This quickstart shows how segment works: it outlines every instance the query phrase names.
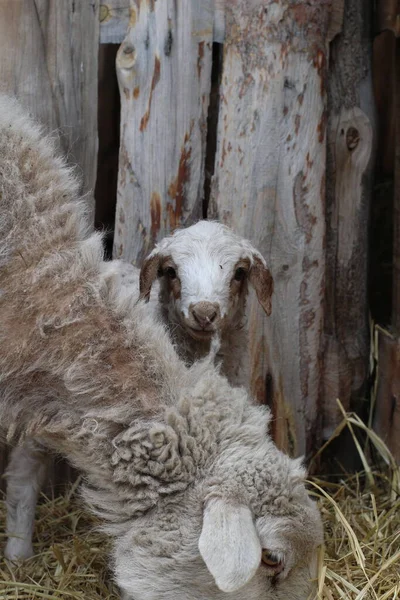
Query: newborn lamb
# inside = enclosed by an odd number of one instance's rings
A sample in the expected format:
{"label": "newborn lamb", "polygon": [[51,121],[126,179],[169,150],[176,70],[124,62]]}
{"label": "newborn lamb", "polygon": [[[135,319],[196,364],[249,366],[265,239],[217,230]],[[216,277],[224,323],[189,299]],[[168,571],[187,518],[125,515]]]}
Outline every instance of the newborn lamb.
{"label": "newborn lamb", "polygon": [[11,99],[0,96],[0,309],[3,321],[0,330],[0,422],[11,440],[31,435],[56,452],[60,452],[85,474],[84,496],[89,508],[101,517],[114,545],[112,567],[118,584],[128,600],[223,600],[229,592],[231,600],[306,600],[314,588],[309,577],[315,574],[316,550],[322,539],[321,519],[314,503],[309,499],[304,483],[305,473],[298,460],[291,460],[277,449],[267,433],[268,410],[251,405],[244,389],[231,387],[207,359],[188,368],[179,359],[163,326],[122,286],[119,264],[103,262],[101,235],[88,233],[87,220],[77,199],[77,185],[61,160],[54,157],[53,145]]}

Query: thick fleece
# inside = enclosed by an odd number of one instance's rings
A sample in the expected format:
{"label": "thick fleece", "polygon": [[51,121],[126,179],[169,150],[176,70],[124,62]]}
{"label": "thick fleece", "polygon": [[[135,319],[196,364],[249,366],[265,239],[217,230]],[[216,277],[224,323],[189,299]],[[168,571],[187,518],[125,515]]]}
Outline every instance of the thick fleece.
{"label": "thick fleece", "polygon": [[[134,300],[121,284],[119,264],[103,262],[101,236],[89,233],[82,203],[77,200],[77,184],[72,174],[55,155],[54,145],[9,97],[0,97],[0,334],[0,421],[10,440],[32,435],[68,459],[86,474],[84,496],[90,508],[102,517],[106,531],[114,538],[113,570],[126,598],[141,600],[223,599],[229,591],[232,600],[305,600],[313,589],[310,580],[317,546],[321,543],[321,519],[313,502],[309,499],[304,484],[305,473],[299,461],[290,459],[276,449],[268,434],[269,411],[252,405],[243,389],[233,389],[207,359],[186,369],[176,354],[165,329],[150,316],[144,304]],[[279,564],[279,570],[261,563],[262,550],[267,549]]]}

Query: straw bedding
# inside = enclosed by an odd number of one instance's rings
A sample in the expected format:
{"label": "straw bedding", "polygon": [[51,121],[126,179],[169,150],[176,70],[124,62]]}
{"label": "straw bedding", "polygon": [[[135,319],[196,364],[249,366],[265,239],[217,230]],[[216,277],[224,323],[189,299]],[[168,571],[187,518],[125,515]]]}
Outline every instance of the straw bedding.
{"label": "straw bedding", "polygon": [[[335,434],[345,427],[364,431],[370,444],[369,452],[355,441],[366,470],[361,473],[345,476],[337,483],[316,479],[310,480],[310,490],[318,499],[324,520],[326,535],[326,547],[321,550],[318,581],[318,597],[322,600],[346,599],[351,600],[400,600],[400,471],[383,442],[354,415],[345,415]],[[64,496],[53,499],[44,498],[37,510],[35,541],[36,556],[20,568],[11,567],[0,557],[0,600],[14,600],[70,598],[90,600],[105,599],[113,600],[119,597],[107,567],[108,541],[96,531],[96,521],[85,513],[73,486]],[[4,502],[0,502],[0,546],[4,535],[5,513]],[[375,452],[375,460],[370,459],[371,449]]]}

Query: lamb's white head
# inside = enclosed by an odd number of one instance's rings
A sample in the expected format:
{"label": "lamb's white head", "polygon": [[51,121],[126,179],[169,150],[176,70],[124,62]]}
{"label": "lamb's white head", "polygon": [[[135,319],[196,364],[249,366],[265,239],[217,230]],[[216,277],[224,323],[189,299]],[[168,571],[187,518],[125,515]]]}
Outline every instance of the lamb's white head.
{"label": "lamb's white head", "polygon": [[161,301],[168,311],[170,320],[180,323],[195,340],[207,340],[215,333],[240,322],[242,320],[249,283],[254,287],[259,301],[267,314],[271,313],[271,298],[273,291],[273,279],[264,259],[248,240],[243,239],[226,226],[213,221],[200,221],[193,226],[177,231],[171,236],[164,238],[144,261],[141,271],[140,280],[141,297],[148,299],[154,279],[159,276],[161,289]]}

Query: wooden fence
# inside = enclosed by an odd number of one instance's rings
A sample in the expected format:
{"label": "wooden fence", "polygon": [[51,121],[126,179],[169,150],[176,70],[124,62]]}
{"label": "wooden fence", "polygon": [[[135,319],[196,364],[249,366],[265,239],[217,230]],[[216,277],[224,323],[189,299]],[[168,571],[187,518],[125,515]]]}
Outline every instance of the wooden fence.
{"label": "wooden fence", "polygon": [[[372,80],[372,0],[103,0],[0,0],[0,89],[17,93],[26,106],[53,130],[61,131],[64,151],[82,170],[84,188],[98,223],[114,223],[113,256],[139,265],[156,241],[179,226],[186,226],[203,217],[217,218],[252,240],[264,255],[276,280],[272,316],[266,319],[252,296],[250,300],[251,382],[257,401],[270,404],[274,412],[273,432],[278,445],[295,455],[310,455],[335,428],[340,418],[336,398],[348,409],[360,409],[366,399],[369,369],[370,332],[368,318],[368,221],[371,201],[376,129]],[[91,191],[95,189],[98,132],[100,141],[95,202]],[[379,427],[384,433],[389,426],[387,422]]]}

